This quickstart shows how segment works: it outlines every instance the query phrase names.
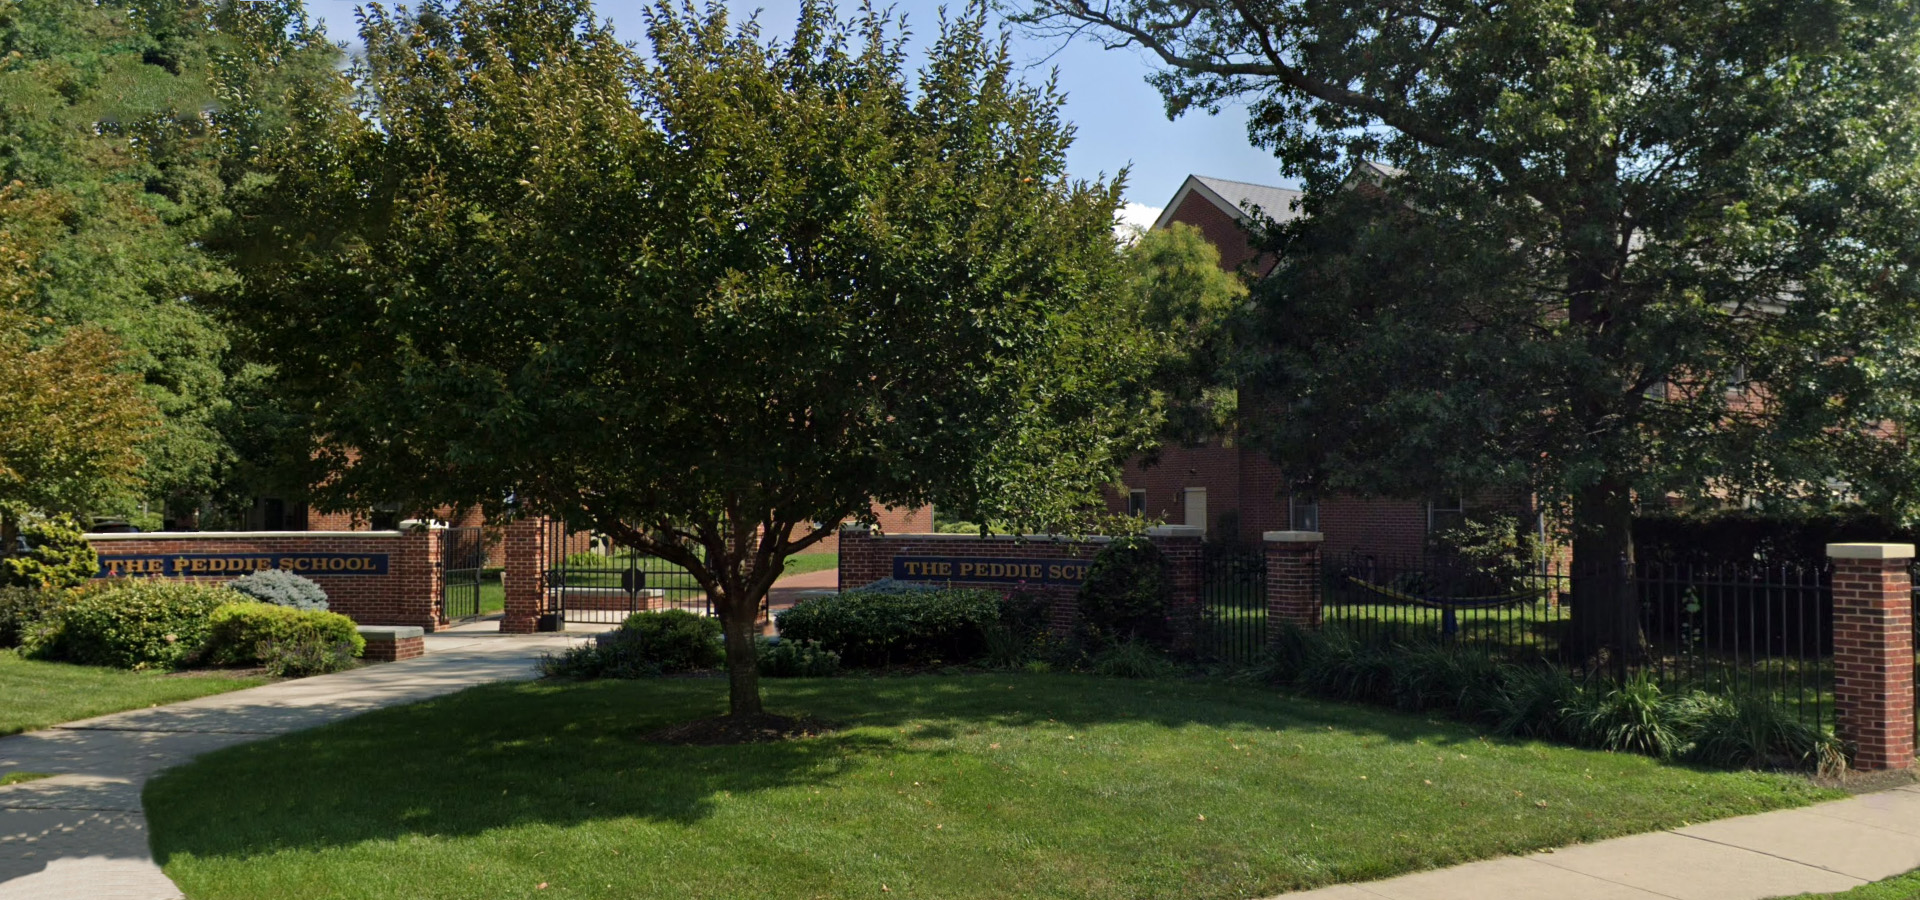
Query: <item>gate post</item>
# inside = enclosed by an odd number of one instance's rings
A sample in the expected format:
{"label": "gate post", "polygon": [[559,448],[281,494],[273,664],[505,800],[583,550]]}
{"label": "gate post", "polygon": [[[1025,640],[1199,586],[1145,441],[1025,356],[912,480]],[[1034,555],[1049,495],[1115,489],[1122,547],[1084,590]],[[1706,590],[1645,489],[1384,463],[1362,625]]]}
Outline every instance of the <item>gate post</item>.
{"label": "gate post", "polygon": [[1267,574],[1266,581],[1269,642],[1278,641],[1284,624],[1316,630],[1322,621],[1322,601],[1319,589],[1322,533],[1306,531],[1270,531],[1262,533]]}
{"label": "gate post", "polygon": [[505,569],[502,576],[504,599],[504,612],[500,631],[510,633],[534,633],[542,616],[550,611],[548,584],[548,520],[540,517],[515,518],[506,526],[504,539]]}
{"label": "gate post", "polygon": [[415,625],[430,633],[449,623],[444,614],[439,532],[429,523],[418,519],[399,522],[400,540],[398,595],[392,598],[395,606],[391,624]]}
{"label": "gate post", "polygon": [[1852,768],[1863,771],[1908,769],[1914,765],[1915,709],[1912,609],[1914,601],[1908,567],[1915,554],[1914,544],[1827,544],[1827,552],[1834,565],[1832,581],[1836,719],[1840,738],[1852,749]]}
{"label": "gate post", "polygon": [[1182,649],[1192,649],[1195,643],[1202,611],[1204,527],[1183,525],[1164,525],[1147,528],[1146,534],[1168,560],[1172,595],[1169,614],[1174,630],[1175,647]]}

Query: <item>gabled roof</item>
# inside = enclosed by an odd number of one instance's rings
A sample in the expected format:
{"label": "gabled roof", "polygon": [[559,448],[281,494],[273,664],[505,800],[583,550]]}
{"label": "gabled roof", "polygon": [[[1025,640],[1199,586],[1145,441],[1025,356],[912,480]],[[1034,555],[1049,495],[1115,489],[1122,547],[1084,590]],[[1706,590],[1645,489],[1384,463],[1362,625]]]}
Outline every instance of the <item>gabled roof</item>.
{"label": "gabled roof", "polygon": [[1161,229],[1169,226],[1175,213],[1190,194],[1199,193],[1202,197],[1243,223],[1251,222],[1255,210],[1274,221],[1285,222],[1301,215],[1295,202],[1303,196],[1301,191],[1190,174],[1153,224],[1152,229]]}

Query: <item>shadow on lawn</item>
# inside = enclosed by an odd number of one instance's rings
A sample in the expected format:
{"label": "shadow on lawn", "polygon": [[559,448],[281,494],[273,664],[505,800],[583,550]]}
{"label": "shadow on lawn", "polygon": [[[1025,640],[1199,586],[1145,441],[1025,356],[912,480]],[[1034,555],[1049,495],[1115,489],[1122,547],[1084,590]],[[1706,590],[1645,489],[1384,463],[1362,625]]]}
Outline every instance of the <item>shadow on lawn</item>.
{"label": "shadow on lawn", "polygon": [[494,685],[418,705],[379,711],[331,726],[216,752],[150,782],[145,798],[156,856],[245,857],[287,849],[316,849],[412,835],[455,836],[532,823],[564,827],[609,817],[692,823],[709,815],[720,797],[828,782],[880,759],[940,760],[968,751],[927,745],[989,729],[1130,723],[1177,729],[1190,726],[1347,732],[1362,746],[1422,740],[1438,745],[1479,740],[1470,729],[1419,717],[1280,696],[1266,690],[1209,683],[1120,681],[1074,676],[924,676],[764,682],[770,711],[810,714],[843,728],[816,738],[730,748],[643,744],[638,737],[665,725],[724,711],[725,681],[717,679]]}

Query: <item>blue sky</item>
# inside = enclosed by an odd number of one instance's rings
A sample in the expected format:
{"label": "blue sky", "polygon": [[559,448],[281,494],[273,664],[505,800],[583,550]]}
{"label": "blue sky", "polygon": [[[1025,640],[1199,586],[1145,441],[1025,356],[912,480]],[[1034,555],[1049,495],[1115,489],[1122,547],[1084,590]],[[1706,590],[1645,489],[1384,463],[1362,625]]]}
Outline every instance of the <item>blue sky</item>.
{"label": "blue sky", "polygon": [[[1015,30],[1012,49],[1017,62],[1034,66],[1025,75],[1030,82],[1044,80],[1050,67],[1058,67],[1061,87],[1067,94],[1066,118],[1079,128],[1069,159],[1070,170],[1076,177],[1110,176],[1131,163],[1126,199],[1154,211],[1171,197],[1187,174],[1200,174],[1263,184],[1283,184],[1271,155],[1252,146],[1246,135],[1244,110],[1229,107],[1216,116],[1192,112],[1173,122],[1167,120],[1159,93],[1143,81],[1153,68],[1148,56],[1135,50],[1106,51],[1084,38],[1061,47],[1061,39],[1032,39]],[[760,8],[762,25],[769,34],[787,34],[798,9],[798,0],[727,0],[733,14],[740,17]],[[311,14],[326,21],[331,36],[356,44],[354,11],[358,0],[306,0]],[[597,0],[596,8],[626,40],[640,40],[643,0]],[[907,16],[917,50],[936,32],[939,0],[899,0],[897,10]],[[1129,218],[1147,214],[1147,210],[1133,209]],[[855,7],[843,0],[843,14]]]}

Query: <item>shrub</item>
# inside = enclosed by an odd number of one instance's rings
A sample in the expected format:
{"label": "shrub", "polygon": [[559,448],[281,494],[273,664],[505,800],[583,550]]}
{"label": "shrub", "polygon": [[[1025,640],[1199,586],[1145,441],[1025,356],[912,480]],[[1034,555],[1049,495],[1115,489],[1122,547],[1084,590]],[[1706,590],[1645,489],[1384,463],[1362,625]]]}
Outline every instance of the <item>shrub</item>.
{"label": "shrub", "polygon": [[1471,709],[1496,681],[1500,667],[1489,655],[1447,646],[1429,645],[1415,648],[1402,648],[1394,661],[1393,690],[1395,703],[1401,709],[1410,711]]}
{"label": "shrub", "polygon": [[283,641],[269,640],[261,641],[254,647],[252,654],[271,676],[297,678],[343,671],[357,666],[355,659],[360,652],[355,643],[342,640],[328,640],[313,636],[306,636]]}
{"label": "shrub", "polygon": [[836,674],[840,667],[840,656],[811,642],[773,638],[756,641],[757,660],[760,674],[774,678],[799,677],[827,677]]}
{"label": "shrub", "polygon": [[984,658],[987,664],[996,668],[1015,669],[1050,650],[1050,634],[1048,629],[1053,599],[1044,593],[1017,588],[1001,597],[998,619],[983,630]]}
{"label": "shrub", "polygon": [[269,660],[256,652],[262,644],[277,644],[277,652],[291,652],[292,648],[309,649],[313,647],[330,648],[337,644],[347,645],[349,660],[364,653],[365,641],[357,632],[354,622],[346,616],[319,610],[304,610],[258,602],[248,601],[222,605],[209,616],[207,643],[200,661],[221,665],[269,664]]}
{"label": "shrub", "polygon": [[1690,699],[1690,727],[1692,744],[1684,755],[1691,761],[1722,767],[1770,767],[1812,768],[1824,774],[1835,773],[1846,765],[1839,740],[1831,733],[1803,722],[1766,696],[1742,692],[1731,697],[1697,694]]}
{"label": "shrub", "polygon": [[81,586],[93,579],[99,569],[98,557],[85,537],[84,530],[70,517],[60,516],[29,524],[21,529],[21,535],[26,538],[30,549],[23,553],[13,553],[14,548],[0,548],[0,585],[57,590]]}
{"label": "shrub", "polygon": [[657,611],[631,614],[609,640],[614,643],[631,642],[642,658],[652,662],[661,672],[670,673],[712,668],[719,665],[723,657],[721,639],[722,627],[718,619],[680,610]]}
{"label": "shrub", "polygon": [[69,592],[37,633],[29,635],[25,645],[28,654],[37,658],[137,669],[174,669],[192,659],[206,644],[211,614],[224,604],[248,602],[247,598],[229,589],[185,582],[139,579],[103,581]]}
{"label": "shrub", "polygon": [[656,677],[662,674],[660,667],[645,656],[638,642],[628,639],[615,639],[568,648],[559,655],[543,654],[536,666],[545,676],[577,679],[616,678],[628,679]]}
{"label": "shrub", "polygon": [[63,595],[62,592],[15,586],[11,587],[0,587],[0,649],[20,646],[29,634],[49,617]]}
{"label": "shrub", "polygon": [[318,583],[297,574],[278,569],[262,569],[228,582],[228,587],[263,603],[300,610],[326,611],[329,607],[326,593]]}
{"label": "shrub", "polygon": [[1681,729],[1685,727],[1684,711],[1670,700],[1655,681],[1645,673],[1638,673],[1622,684],[1596,684],[1578,692],[1565,711],[1568,726],[1582,743],[1601,749],[1639,753],[1660,758],[1672,757],[1682,749]]}
{"label": "shrub", "polygon": [[1565,711],[1577,698],[1581,688],[1563,669],[1547,665],[1510,665],[1501,667],[1494,685],[1473,713],[1488,722],[1500,735],[1549,739],[1570,739],[1574,737],[1564,725]]}
{"label": "shrub", "polygon": [[815,642],[838,655],[850,666],[966,662],[979,658],[985,651],[987,630],[1000,621],[1001,599],[995,593],[973,589],[904,590],[868,588],[835,595],[807,598],[775,616],[781,635],[791,639]]}
{"label": "shrub", "polygon": [[1176,670],[1173,663],[1153,648],[1140,642],[1129,641],[1109,648],[1096,655],[1093,662],[1093,670],[1095,674],[1107,677],[1135,679],[1160,678],[1171,676]]}
{"label": "shrub", "polygon": [[1094,643],[1105,645],[1140,639],[1164,647],[1172,636],[1168,618],[1173,590],[1164,553],[1144,537],[1126,537],[1111,541],[1096,554],[1078,593],[1082,627]]}

